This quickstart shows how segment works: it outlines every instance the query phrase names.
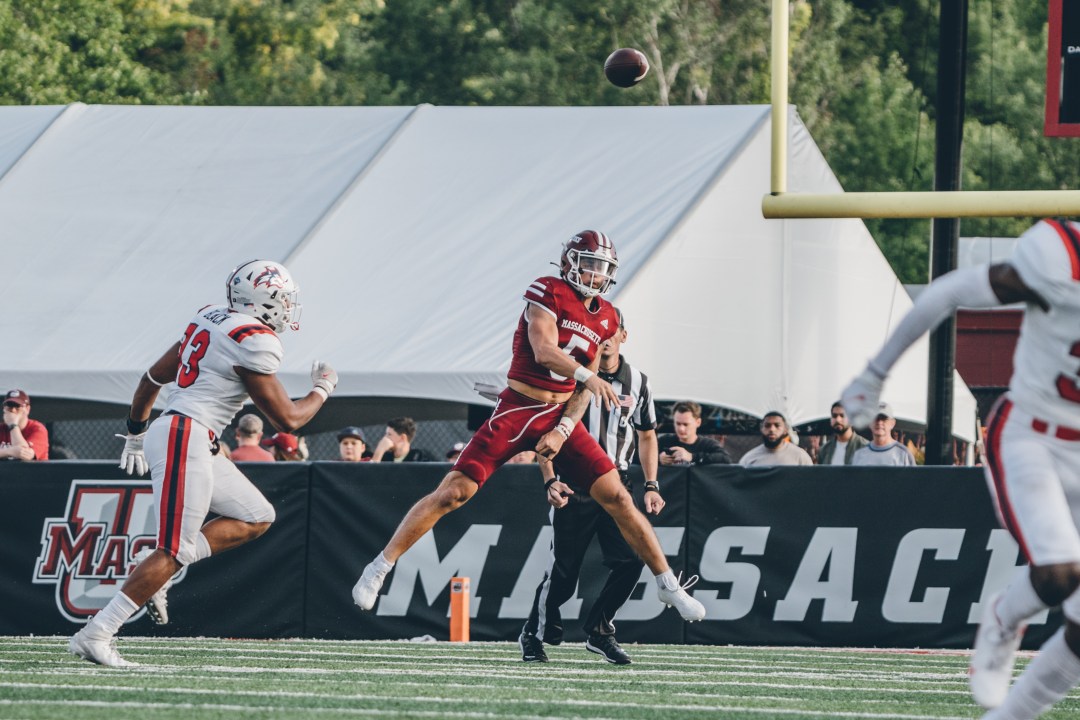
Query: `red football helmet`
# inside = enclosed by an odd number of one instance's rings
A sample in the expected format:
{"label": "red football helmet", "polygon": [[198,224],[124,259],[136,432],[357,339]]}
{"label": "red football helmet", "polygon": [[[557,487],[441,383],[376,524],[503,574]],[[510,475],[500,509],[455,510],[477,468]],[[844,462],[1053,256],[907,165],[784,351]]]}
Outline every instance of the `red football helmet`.
{"label": "red football helmet", "polygon": [[[591,230],[586,230],[576,234],[565,243],[560,261],[560,269],[562,277],[581,294],[587,298],[605,294],[615,282],[615,276],[619,264],[614,245],[604,233]],[[604,279],[598,288],[582,280],[585,272],[591,273],[593,278],[599,277]]]}

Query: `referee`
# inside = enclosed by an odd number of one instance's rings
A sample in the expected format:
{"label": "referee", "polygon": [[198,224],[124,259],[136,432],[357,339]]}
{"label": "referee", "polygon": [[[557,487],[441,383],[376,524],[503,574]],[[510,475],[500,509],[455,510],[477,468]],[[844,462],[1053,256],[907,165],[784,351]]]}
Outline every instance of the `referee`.
{"label": "referee", "polygon": [[[548,662],[542,643],[560,645],[564,634],[560,607],[575,591],[584,555],[593,537],[598,536],[605,566],[610,570],[607,580],[584,622],[587,650],[600,654],[609,662],[622,665],[632,661],[615,639],[614,616],[630,596],[639,580],[644,564],[623,538],[615,522],[574,478],[561,477],[574,491],[563,508],[550,510],[553,529],[552,552],[544,579],[538,586],[530,614],[519,639],[523,662]],[[599,375],[611,384],[620,400],[619,405],[608,411],[596,408],[591,402],[582,422],[617,465],[625,485],[630,486],[628,469],[635,452],[639,453],[645,479],[645,509],[650,514],[658,514],[665,504],[656,481],[658,461],[657,423],[651,388],[647,376],[626,362],[619,351],[627,336],[622,312],[616,308],[620,324],[616,334],[602,344]],[[540,466],[546,482],[557,477],[559,459],[557,455],[552,463],[542,462]]]}

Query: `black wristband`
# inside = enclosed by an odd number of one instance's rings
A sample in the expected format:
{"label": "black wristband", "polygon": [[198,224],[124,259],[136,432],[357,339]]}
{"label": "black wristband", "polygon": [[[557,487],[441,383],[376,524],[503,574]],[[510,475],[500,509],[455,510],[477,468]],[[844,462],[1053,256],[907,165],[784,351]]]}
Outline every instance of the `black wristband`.
{"label": "black wristband", "polygon": [[659,487],[657,481],[647,481],[644,485],[644,491],[647,492],[651,491],[659,493]]}
{"label": "black wristband", "polygon": [[126,422],[129,435],[139,435],[143,433],[147,430],[149,423],[147,420],[141,421],[136,421],[128,417]]}
{"label": "black wristband", "polygon": [[551,479],[546,482],[544,486],[545,490],[546,490],[550,489],[551,485],[559,479],[557,476],[556,477]]}
{"label": "black wristband", "polygon": [[9,431],[12,431],[18,427],[18,423],[14,423],[6,426]]}

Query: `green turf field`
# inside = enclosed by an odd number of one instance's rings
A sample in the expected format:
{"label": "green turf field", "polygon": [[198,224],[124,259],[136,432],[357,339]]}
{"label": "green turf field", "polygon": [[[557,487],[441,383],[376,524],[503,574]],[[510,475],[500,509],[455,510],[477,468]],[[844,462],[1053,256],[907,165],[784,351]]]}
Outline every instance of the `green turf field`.
{"label": "green turf field", "polygon": [[[678,718],[975,718],[981,715],[966,691],[966,653],[655,645],[627,645],[635,664],[625,667],[611,666],[578,644],[549,648],[550,664],[522,664],[516,643],[377,642],[122,638],[118,646],[125,657],[144,665],[133,669],[100,668],[67,654],[67,638],[0,637],[0,718],[82,720],[228,718],[320,718],[361,716],[415,718],[640,718],[650,720]],[[1080,712],[1080,693],[1075,693],[1044,718],[1075,718]]]}

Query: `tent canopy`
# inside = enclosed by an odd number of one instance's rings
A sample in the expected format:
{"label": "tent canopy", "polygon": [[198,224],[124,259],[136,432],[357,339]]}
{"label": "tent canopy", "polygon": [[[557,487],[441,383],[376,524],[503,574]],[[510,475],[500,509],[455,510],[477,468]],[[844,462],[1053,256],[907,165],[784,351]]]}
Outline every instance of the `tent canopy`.
{"label": "tent canopy", "polygon": [[[504,384],[523,291],[535,277],[554,273],[562,242],[580,229],[598,228],[614,239],[621,263],[612,300],[625,311],[630,336],[623,352],[649,375],[659,400],[691,399],[755,415],[779,408],[795,425],[821,418],[911,303],[861,220],[763,220],[759,200],[769,189],[768,106],[539,108],[377,107],[335,108],[138,107],[77,105],[0,108],[0,216],[4,217],[4,263],[9,301],[18,309],[4,321],[8,352],[0,363],[0,388],[26,388],[41,420],[114,414],[129,403],[138,376],[176,339],[198,307],[223,300],[223,280],[234,266],[257,256],[285,262],[301,286],[302,329],[283,337],[287,354],[280,378],[296,397],[309,390],[309,363],[318,357],[340,372],[339,390],[313,427],[378,421],[392,414],[463,418],[467,404],[485,403],[473,390],[474,383]],[[901,420],[925,422],[927,344],[924,337],[898,364],[883,394]],[[792,110],[789,167],[791,191],[829,192],[841,189],[814,142]],[[957,377],[955,433],[971,439],[976,403]]]}

